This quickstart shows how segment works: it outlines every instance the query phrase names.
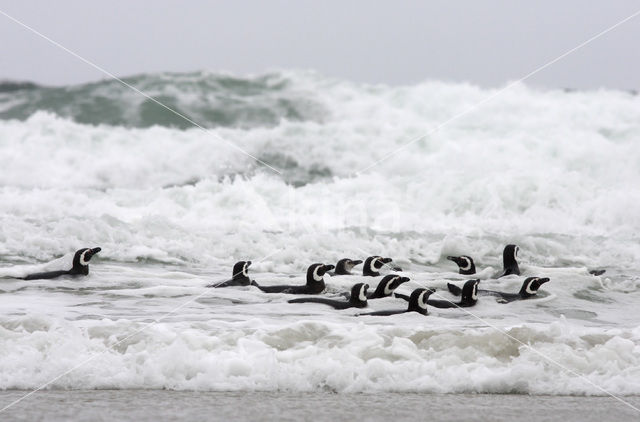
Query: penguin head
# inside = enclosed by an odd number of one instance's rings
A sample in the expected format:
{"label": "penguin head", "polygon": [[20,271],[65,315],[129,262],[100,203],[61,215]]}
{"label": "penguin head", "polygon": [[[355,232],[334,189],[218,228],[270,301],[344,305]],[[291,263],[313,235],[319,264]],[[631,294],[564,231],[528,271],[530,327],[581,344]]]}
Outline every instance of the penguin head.
{"label": "penguin head", "polygon": [[236,280],[248,278],[248,270],[249,266],[253,263],[250,261],[239,261],[234,264],[233,268],[232,277],[233,280]]}
{"label": "penguin head", "polygon": [[72,272],[88,275],[88,265],[93,255],[98,254],[101,250],[100,246],[95,248],[85,248],[77,250],[74,255],[73,261]]}
{"label": "penguin head", "polygon": [[503,264],[505,269],[513,267],[517,267],[517,261],[519,249],[518,245],[512,244],[508,244],[510,245],[506,245],[503,251]]}
{"label": "penguin head", "polygon": [[459,274],[467,275],[471,275],[476,273],[475,265],[473,259],[468,256],[464,255],[462,256],[447,256],[446,260],[447,259],[454,262],[458,265],[459,269]]}
{"label": "penguin head", "polygon": [[462,300],[461,298],[462,303],[472,304],[477,302],[478,296],[477,294],[478,290],[478,285],[480,281],[479,279],[474,279],[472,280],[468,280],[464,285],[462,289]]}
{"label": "penguin head", "polygon": [[420,313],[424,315],[428,315],[427,305],[427,301],[430,295],[436,291],[432,289],[425,289],[421,288],[419,289],[415,289],[411,294],[409,300],[408,311],[412,311]]}
{"label": "penguin head", "polygon": [[526,278],[519,293],[521,297],[526,298],[532,297],[532,296],[536,295],[538,290],[542,285],[551,280],[548,278],[530,277]]}
{"label": "penguin head", "polygon": [[385,297],[390,296],[393,292],[396,289],[402,284],[411,280],[407,277],[402,277],[394,274],[390,274],[385,276],[381,281],[378,286],[376,290],[380,290],[380,296]]}
{"label": "penguin head", "polygon": [[357,283],[352,287],[351,291],[350,302],[355,304],[360,307],[366,306],[367,302],[367,290],[369,287],[369,285],[365,283]]}
{"label": "penguin head", "polygon": [[369,256],[365,261],[363,268],[363,276],[376,276],[380,275],[379,270],[386,264],[390,263],[393,259],[379,256]]}
{"label": "penguin head", "polygon": [[360,260],[352,260],[348,258],[345,258],[338,261],[335,268],[335,273],[339,275],[348,275],[353,268],[357,265],[361,264],[364,261]]}
{"label": "penguin head", "polygon": [[333,265],[325,265],[321,263],[316,263],[309,266],[307,272],[307,284],[311,284],[324,283],[323,277],[327,271],[330,271],[336,267]]}

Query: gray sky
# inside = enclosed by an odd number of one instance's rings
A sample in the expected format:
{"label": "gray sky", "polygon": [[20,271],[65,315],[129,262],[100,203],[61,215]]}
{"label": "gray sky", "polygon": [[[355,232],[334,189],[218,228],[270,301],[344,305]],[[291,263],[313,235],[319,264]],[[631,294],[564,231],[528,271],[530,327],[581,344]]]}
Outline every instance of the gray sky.
{"label": "gray sky", "polygon": [[[288,1],[278,0],[190,1],[16,1],[0,0],[0,9],[119,76],[146,72],[206,70],[250,74],[281,68],[313,69],[330,76],[371,83],[410,84],[429,79],[470,82],[484,86],[496,86],[521,77],[640,9],[640,1],[492,1]],[[640,85],[640,20],[638,16],[531,78],[528,84],[550,87],[639,89]],[[30,80],[48,84],[70,84],[105,78],[98,71],[0,15],[0,79]]]}

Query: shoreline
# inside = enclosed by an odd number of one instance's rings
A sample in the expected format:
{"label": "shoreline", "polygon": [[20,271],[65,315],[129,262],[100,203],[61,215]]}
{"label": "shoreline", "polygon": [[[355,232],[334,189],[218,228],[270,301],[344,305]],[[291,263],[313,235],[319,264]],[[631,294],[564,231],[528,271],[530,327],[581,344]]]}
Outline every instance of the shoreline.
{"label": "shoreline", "polygon": [[[435,394],[413,393],[333,393],[325,392],[303,393],[277,392],[204,392],[161,390],[45,390],[36,393],[1,413],[2,419],[15,421],[102,420],[134,420],[138,422],[189,418],[189,420],[266,420],[297,421],[303,420],[328,421],[351,419],[373,421],[397,420],[480,421],[486,420],[501,421],[528,421],[547,420],[567,421],[638,420],[640,413],[610,396],[539,396],[512,394]],[[3,407],[26,394],[27,390],[0,391],[0,402]],[[633,406],[640,408],[640,396],[620,397]]]}

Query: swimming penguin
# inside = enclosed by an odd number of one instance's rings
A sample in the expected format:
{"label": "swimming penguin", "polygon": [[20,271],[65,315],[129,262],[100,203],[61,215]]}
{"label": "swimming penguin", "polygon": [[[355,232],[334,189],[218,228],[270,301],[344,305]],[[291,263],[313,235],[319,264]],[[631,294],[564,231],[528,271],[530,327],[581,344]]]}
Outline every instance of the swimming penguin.
{"label": "swimming penguin", "polygon": [[361,260],[353,260],[345,258],[338,261],[335,267],[335,271],[328,273],[333,276],[336,275],[352,275],[351,270],[357,265],[358,265],[364,262]]}
{"label": "swimming penguin", "polygon": [[350,296],[348,301],[340,301],[323,298],[298,298],[287,301],[290,303],[319,303],[328,305],[339,310],[351,308],[363,308],[367,306],[367,290],[370,285],[363,283],[358,283],[352,287]]}
{"label": "swimming penguin", "polygon": [[368,299],[376,299],[391,296],[395,290],[402,284],[411,280],[407,277],[402,277],[394,274],[390,274],[385,276],[379,283],[375,291],[367,295]]}
{"label": "swimming penguin", "polygon": [[520,270],[517,261],[517,257],[519,250],[519,246],[512,244],[508,244],[510,245],[506,245],[503,251],[503,273],[499,277],[510,275],[520,275]]}
{"label": "swimming penguin", "polygon": [[[461,291],[462,298],[460,302],[456,303],[446,300],[428,300],[428,305],[430,305],[439,308],[448,308],[469,307],[473,306],[477,303],[478,293],[477,287],[480,281],[479,279],[475,279],[466,281]],[[406,295],[396,293],[395,296],[406,300],[410,300]]]}
{"label": "swimming penguin", "polygon": [[[498,301],[502,303],[506,303],[518,300],[528,299],[532,297],[536,296],[538,289],[545,283],[550,281],[550,278],[530,277],[525,279],[519,292],[517,293],[508,293],[489,290],[478,290],[478,294],[481,296],[496,296],[500,298]],[[448,282],[447,286],[450,292],[455,295],[460,295],[462,289]]]}
{"label": "swimming penguin", "polygon": [[446,259],[454,262],[458,265],[459,269],[459,274],[466,275],[472,275],[476,273],[476,268],[473,259],[468,256],[464,255],[462,256],[447,256]]}
{"label": "swimming penguin", "polygon": [[[392,262],[392,258],[384,258],[380,256],[369,256],[365,261],[363,267],[363,276],[379,276],[381,275],[379,271],[384,265]],[[391,269],[395,271],[402,271],[401,267],[393,266]]]}
{"label": "swimming penguin", "polygon": [[319,263],[315,263],[308,267],[306,275],[306,285],[288,285],[266,286],[260,286],[254,280],[252,284],[261,290],[266,293],[276,293],[299,294],[318,294],[325,290],[325,285],[323,277],[326,272],[336,267],[332,265],[326,265]]}
{"label": "swimming penguin", "polygon": [[409,298],[408,308],[405,310],[394,310],[378,311],[369,313],[359,314],[363,316],[367,315],[372,316],[386,316],[400,314],[410,312],[416,312],[424,315],[428,315],[427,305],[429,296],[434,293],[434,290],[421,288],[413,291]]}
{"label": "swimming penguin", "polygon": [[206,286],[207,287],[212,287],[217,288],[233,286],[248,286],[253,284],[248,275],[248,268],[252,262],[250,261],[239,261],[234,264],[232,272],[232,278],[226,281],[218,283],[213,283]]}
{"label": "swimming penguin", "polygon": [[88,264],[92,257],[94,255],[101,251],[100,246],[95,248],[85,248],[77,250],[74,255],[72,268],[69,270],[63,270],[30,274],[21,279],[27,280],[50,279],[67,275],[74,276],[85,275],[85,276],[89,274],[89,268]]}
{"label": "swimming penguin", "polygon": [[477,303],[478,295],[477,293],[478,289],[479,279],[472,280],[468,280],[463,286],[462,290],[461,301],[457,303],[452,302],[447,300],[429,300],[427,304],[439,308],[448,308],[469,307],[473,306]]}

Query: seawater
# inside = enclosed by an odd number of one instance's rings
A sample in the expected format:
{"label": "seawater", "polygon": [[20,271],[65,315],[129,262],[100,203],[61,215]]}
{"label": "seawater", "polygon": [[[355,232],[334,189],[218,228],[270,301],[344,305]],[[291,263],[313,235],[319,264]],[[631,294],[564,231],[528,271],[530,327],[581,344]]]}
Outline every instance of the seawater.
{"label": "seawater", "polygon": [[[0,389],[33,389],[47,383],[49,389],[160,389],[208,391],[321,392],[517,393],[555,395],[640,395],[640,109],[640,98],[632,93],[607,90],[568,92],[517,85],[449,123],[442,124],[498,91],[430,80],[413,86],[364,85],[302,71],[283,71],[249,77],[209,73],[137,75],[126,80],[207,128],[199,129],[111,80],[61,88],[4,82],[0,90]],[[335,311],[321,305],[289,305],[287,295],[266,295],[253,288],[206,289],[207,284],[229,278],[235,260],[253,260],[250,275],[260,283],[302,284],[307,266],[314,262],[334,263],[342,257],[361,258],[375,254],[393,257],[411,279],[400,291],[433,286],[447,299],[446,281],[463,282],[446,255],[465,254],[474,256],[483,288],[517,291],[525,276],[550,276],[538,299],[502,305],[484,296],[473,309],[432,309],[429,316],[358,317],[355,310]],[[12,278],[29,272],[68,266],[74,249],[101,246],[87,278],[25,281]],[[502,247],[509,242],[520,245],[522,277],[492,278],[500,270]],[[378,279],[355,277],[326,277],[329,294],[337,294],[364,280],[374,288]],[[399,299],[384,299],[370,303],[373,310],[406,307]],[[242,152],[239,148],[275,168],[278,174]],[[594,267],[608,270],[602,277],[588,274]]]}

